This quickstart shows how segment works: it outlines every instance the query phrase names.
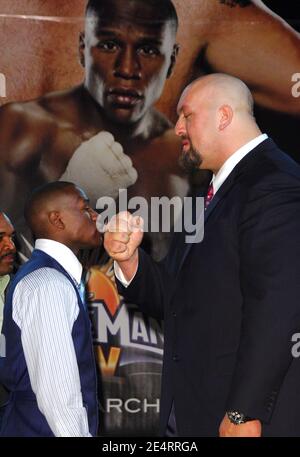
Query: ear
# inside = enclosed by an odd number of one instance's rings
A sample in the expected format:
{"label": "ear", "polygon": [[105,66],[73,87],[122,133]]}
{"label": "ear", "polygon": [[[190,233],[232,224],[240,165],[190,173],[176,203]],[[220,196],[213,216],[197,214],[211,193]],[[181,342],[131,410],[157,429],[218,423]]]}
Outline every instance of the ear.
{"label": "ear", "polygon": [[64,230],[65,226],[65,225],[61,217],[61,215],[59,211],[51,211],[50,213],[49,211],[48,217],[49,223],[57,230]]}
{"label": "ear", "polygon": [[81,64],[84,69],[85,67],[85,58],[84,54],[85,46],[85,34],[84,32],[80,32],[79,39],[79,59]]}
{"label": "ear", "polygon": [[231,124],[233,117],[233,111],[230,105],[222,105],[219,109],[219,123],[218,127],[219,131],[221,131]]}
{"label": "ear", "polygon": [[171,60],[169,68],[168,67],[167,78],[169,78],[170,77],[172,73],[176,62],[177,56],[179,52],[179,46],[180,45],[176,44],[173,46],[173,50],[171,56]]}

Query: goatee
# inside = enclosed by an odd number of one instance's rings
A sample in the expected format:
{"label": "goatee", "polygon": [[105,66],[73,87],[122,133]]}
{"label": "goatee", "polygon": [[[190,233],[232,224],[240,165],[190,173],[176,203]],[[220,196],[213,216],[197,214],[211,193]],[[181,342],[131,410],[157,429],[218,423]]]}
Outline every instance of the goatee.
{"label": "goatee", "polygon": [[191,147],[190,149],[186,151],[182,150],[181,154],[179,158],[179,164],[185,171],[189,173],[199,169],[202,162],[202,158],[199,152],[195,148]]}

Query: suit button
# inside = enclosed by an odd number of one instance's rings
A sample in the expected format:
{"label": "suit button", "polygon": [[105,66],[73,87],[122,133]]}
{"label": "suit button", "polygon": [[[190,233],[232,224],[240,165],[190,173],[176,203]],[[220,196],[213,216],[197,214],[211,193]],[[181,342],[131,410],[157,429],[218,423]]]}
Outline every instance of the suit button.
{"label": "suit button", "polygon": [[174,356],[173,354],[173,361],[175,362],[179,361],[179,357],[176,353]]}
{"label": "suit button", "polygon": [[177,313],[176,312],[172,312],[172,315],[175,319],[177,317]]}

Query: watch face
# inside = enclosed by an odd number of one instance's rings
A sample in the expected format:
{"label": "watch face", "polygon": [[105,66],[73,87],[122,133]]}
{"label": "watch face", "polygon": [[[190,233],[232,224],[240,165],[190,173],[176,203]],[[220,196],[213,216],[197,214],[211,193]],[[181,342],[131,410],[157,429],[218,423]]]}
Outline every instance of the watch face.
{"label": "watch face", "polygon": [[246,418],[244,414],[237,411],[230,411],[226,413],[230,421],[236,425],[238,425],[246,422]]}

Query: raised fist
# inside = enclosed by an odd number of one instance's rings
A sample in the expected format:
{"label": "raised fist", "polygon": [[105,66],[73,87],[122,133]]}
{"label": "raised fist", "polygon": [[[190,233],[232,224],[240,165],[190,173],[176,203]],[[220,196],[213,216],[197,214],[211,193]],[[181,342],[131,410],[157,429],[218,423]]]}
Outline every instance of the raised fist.
{"label": "raised fist", "polygon": [[65,171],[59,180],[73,182],[84,190],[89,197],[91,206],[95,207],[97,200],[101,197],[106,196],[114,198],[118,196],[119,189],[125,189],[134,184],[138,177],[136,169],[133,167],[131,159],[124,153],[121,144],[115,141],[113,135],[106,131],[102,131],[90,139],[82,143],[75,151],[69,162]]}
{"label": "raised fist", "polygon": [[104,246],[109,256],[119,263],[130,261],[136,256],[137,250],[143,239],[143,220],[141,217],[132,215],[128,212],[123,211],[112,217],[108,224],[105,226]]}

